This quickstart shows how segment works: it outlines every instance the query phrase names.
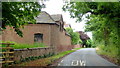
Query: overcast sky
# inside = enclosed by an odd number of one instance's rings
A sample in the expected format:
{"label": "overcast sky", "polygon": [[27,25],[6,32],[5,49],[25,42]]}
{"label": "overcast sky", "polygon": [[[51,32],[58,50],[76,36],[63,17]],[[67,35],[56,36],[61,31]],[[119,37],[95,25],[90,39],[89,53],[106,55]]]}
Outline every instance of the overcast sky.
{"label": "overcast sky", "polygon": [[[74,30],[75,31],[84,31],[85,22],[84,21],[76,23],[75,21],[77,21],[75,19],[71,18],[70,17],[69,12],[64,12],[62,9],[64,2],[63,4],[63,0],[50,0],[43,3],[46,5],[46,8],[42,9],[42,11],[45,11],[51,15],[54,14],[62,14],[63,18],[63,20],[67,23],[69,23]],[[87,34],[91,39],[92,37],[92,33],[91,32],[87,32]]]}

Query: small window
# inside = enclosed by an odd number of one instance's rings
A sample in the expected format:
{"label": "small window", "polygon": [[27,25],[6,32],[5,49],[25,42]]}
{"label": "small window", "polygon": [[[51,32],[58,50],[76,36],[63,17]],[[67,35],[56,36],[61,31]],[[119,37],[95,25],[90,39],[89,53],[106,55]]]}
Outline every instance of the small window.
{"label": "small window", "polygon": [[43,41],[43,34],[37,33],[38,34],[34,34],[34,42],[38,42],[42,43]]}

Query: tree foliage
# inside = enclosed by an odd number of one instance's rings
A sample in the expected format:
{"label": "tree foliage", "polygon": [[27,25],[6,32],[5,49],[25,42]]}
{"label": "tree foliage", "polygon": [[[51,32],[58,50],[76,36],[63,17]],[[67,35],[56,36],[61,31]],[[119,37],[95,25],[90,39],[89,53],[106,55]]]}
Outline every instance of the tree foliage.
{"label": "tree foliage", "polygon": [[19,36],[23,36],[22,33],[22,32],[19,28],[26,24],[31,23],[35,23],[35,21],[34,16],[35,18],[38,14],[39,12],[40,14],[41,6],[36,2],[2,2],[2,27],[4,30],[6,26],[8,26],[13,27],[16,32]]}
{"label": "tree foliage", "polygon": [[75,45],[79,43],[80,42],[81,42],[80,38],[79,33],[75,32],[74,33],[72,28],[66,28],[66,31],[71,37],[72,44]]}
{"label": "tree foliage", "polygon": [[67,3],[63,6],[63,10],[65,11],[69,11],[72,18],[77,18],[77,21],[79,21],[83,20],[83,16],[84,16],[88,19],[85,27],[86,29],[86,31],[91,31],[93,33],[93,37],[94,45],[97,46],[100,44],[105,45],[106,51],[108,53],[110,53],[114,50],[108,48],[113,46],[117,48],[116,49],[118,52],[119,53],[115,52],[118,54],[116,54],[120,61],[120,52],[119,54],[120,50],[119,42],[120,38],[120,2],[79,2],[73,3],[75,2],[69,2],[71,3]]}
{"label": "tree foliage", "polygon": [[90,39],[88,39],[86,43],[87,47],[93,47],[92,44],[92,40]]}

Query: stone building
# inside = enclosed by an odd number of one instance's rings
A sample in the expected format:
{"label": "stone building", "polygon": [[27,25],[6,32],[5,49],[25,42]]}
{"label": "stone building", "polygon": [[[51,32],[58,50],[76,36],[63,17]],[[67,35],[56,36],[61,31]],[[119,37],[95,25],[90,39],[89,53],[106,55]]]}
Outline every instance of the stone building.
{"label": "stone building", "polygon": [[65,31],[63,27],[64,25],[63,19],[62,15],[59,14],[55,15],[49,15],[46,11],[45,13],[44,11],[40,13],[36,18],[36,24],[29,23],[29,24],[24,26],[24,28],[21,28],[21,29],[23,33],[23,37],[18,36],[14,31],[12,28],[13,27],[6,27],[6,30],[3,30],[2,39],[4,41],[13,41],[19,43],[34,44],[32,43],[38,42],[43,43],[48,46],[53,46],[55,47],[57,51],[61,51],[70,50],[72,48],[71,43],[71,38]]}

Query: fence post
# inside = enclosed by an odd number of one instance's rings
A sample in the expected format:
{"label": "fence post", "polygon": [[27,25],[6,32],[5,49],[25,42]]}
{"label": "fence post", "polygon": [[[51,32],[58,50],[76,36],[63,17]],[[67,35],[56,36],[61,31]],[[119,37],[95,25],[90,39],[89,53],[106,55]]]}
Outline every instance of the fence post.
{"label": "fence post", "polygon": [[[11,58],[13,58],[13,55],[14,52],[9,51],[14,48],[10,47],[10,45],[15,45],[11,43],[0,43],[1,44],[6,46],[4,47],[1,46],[0,48],[1,50],[4,49],[4,51],[0,52],[2,56],[1,58],[0,56],[0,59],[3,61],[0,63],[4,64],[8,64],[15,61],[11,61]],[[10,55],[11,53],[12,55],[12,56]]]}

